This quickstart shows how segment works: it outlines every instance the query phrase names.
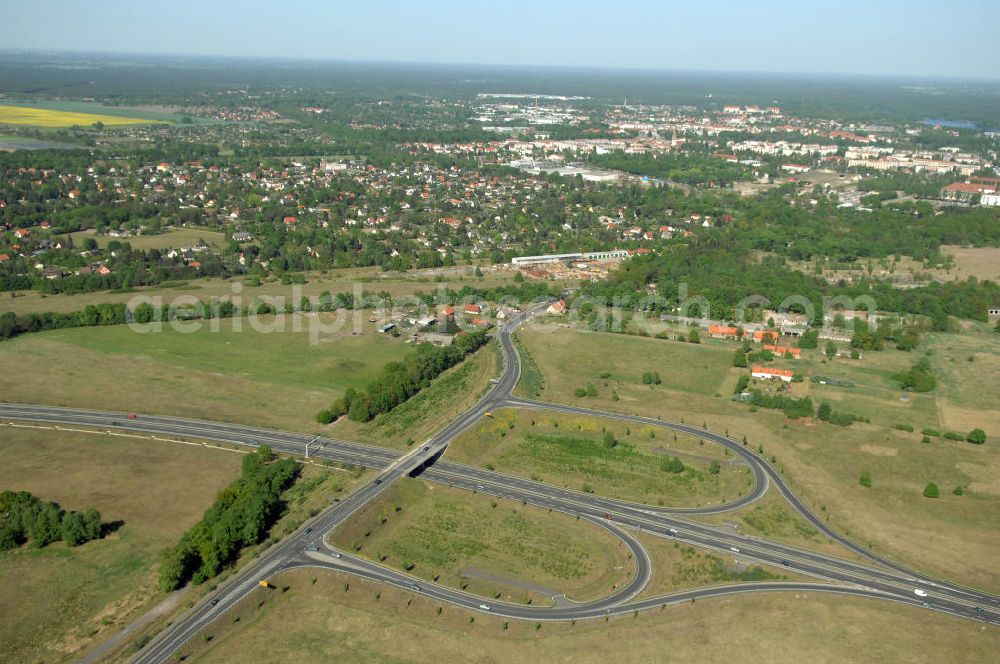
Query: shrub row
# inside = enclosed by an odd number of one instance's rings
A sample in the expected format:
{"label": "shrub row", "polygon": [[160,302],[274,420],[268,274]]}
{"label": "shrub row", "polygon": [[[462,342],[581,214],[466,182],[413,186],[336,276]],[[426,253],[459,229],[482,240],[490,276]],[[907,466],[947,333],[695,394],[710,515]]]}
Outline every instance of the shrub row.
{"label": "shrub row", "polygon": [[802,417],[813,416],[813,401],[808,397],[798,399],[781,395],[766,395],[758,390],[753,390],[752,395],[751,404],[760,407],[782,410],[788,419],[796,419]]}
{"label": "shrub row", "polygon": [[444,347],[436,347],[429,344],[422,344],[401,362],[389,362],[382,369],[377,377],[361,392],[350,389],[326,411],[322,411],[316,416],[319,422],[328,423],[346,414],[353,421],[369,421],[379,414],[388,412],[417,393],[439,375],[488,342],[484,331],[456,334],[452,345]]}
{"label": "shrub row", "polygon": [[243,459],[241,477],[221,492],[199,522],[184,535],[179,543],[164,553],[160,571],[160,586],[165,591],[171,591],[184,585],[189,581],[200,583],[217,575],[223,567],[234,560],[241,548],[260,542],[283,511],[281,493],[293,483],[299,472],[299,466],[291,459],[276,460],[270,448],[263,446]]}

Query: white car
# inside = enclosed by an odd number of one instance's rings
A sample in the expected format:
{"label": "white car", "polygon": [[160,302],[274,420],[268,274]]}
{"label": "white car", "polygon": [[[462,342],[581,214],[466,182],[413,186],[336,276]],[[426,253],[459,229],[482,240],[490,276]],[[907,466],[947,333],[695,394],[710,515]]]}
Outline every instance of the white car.
{"label": "white car", "polygon": [[740,549],[736,547],[730,547],[730,550],[734,552],[739,553],[740,551]]}
{"label": "white car", "polygon": [[486,611],[490,611],[491,607],[487,604],[484,603],[479,605],[479,608]]}
{"label": "white car", "polygon": [[927,592],[921,589],[917,588],[918,589],[914,589],[914,594],[920,597],[925,597],[927,596]]}

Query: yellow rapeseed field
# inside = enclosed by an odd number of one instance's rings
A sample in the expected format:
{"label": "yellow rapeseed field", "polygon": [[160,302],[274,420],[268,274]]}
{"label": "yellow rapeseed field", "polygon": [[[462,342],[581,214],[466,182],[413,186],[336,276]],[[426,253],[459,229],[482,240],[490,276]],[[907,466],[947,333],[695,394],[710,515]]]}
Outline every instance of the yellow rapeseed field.
{"label": "yellow rapeseed field", "polygon": [[97,122],[101,122],[106,125],[150,124],[157,121],[134,118],[95,114],[53,110],[6,105],[0,105],[0,124],[6,124],[29,125],[48,128],[70,127],[75,125],[84,126],[90,126]]}

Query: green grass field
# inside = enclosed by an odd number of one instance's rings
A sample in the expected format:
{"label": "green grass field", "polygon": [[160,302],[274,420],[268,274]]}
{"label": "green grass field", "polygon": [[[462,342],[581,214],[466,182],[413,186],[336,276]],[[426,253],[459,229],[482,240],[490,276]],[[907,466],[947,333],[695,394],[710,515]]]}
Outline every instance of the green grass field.
{"label": "green grass field", "polygon": [[750,565],[731,556],[709,551],[675,541],[639,533],[639,538],[649,555],[652,564],[653,574],[649,583],[638,597],[642,599],[659,596],[681,590],[745,582],[778,581],[797,581],[816,582],[815,578],[789,572],[785,569],[764,565]]}
{"label": "green grass field", "polygon": [[151,602],[163,597],[156,586],[156,569],[161,551],[172,544],[201,516],[217,492],[238,476],[241,454],[170,443],[60,431],[1,426],[0,445],[4,461],[0,466],[0,490],[28,490],[43,500],[57,501],[68,511],[96,507],[106,522],[122,520],[124,524],[110,536],[71,549],[59,542],[38,550],[27,547],[0,554],[0,572],[5,590],[0,596],[0,661],[70,661],[143,612]]}
{"label": "green grass field", "polygon": [[180,651],[190,661],[213,663],[237,661],[275,662],[329,660],[360,662],[421,662],[432,664],[459,662],[570,662],[602,664],[609,662],[715,662],[752,661],[797,664],[802,661],[836,664],[847,662],[990,662],[1000,644],[1000,631],[968,621],[921,609],[872,600],[830,597],[812,593],[775,593],[710,600],[605,620],[581,621],[574,624],[513,621],[447,607],[408,592],[338,574],[303,570],[279,576],[275,582],[291,586],[286,593],[254,592],[219,623],[210,626]]}
{"label": "green grass field", "polygon": [[122,238],[111,238],[105,235],[99,236],[87,231],[74,235],[74,241],[80,243],[83,238],[90,237],[95,237],[100,247],[106,248],[111,241],[115,241],[127,243],[135,250],[147,251],[151,249],[165,249],[197,246],[203,240],[207,246],[219,249],[225,247],[227,240],[226,235],[219,232],[195,228],[180,228],[169,230],[163,233]]}
{"label": "green grass field", "polygon": [[[286,332],[262,333],[253,330],[246,320],[221,320],[220,331],[214,332],[206,325],[198,332],[186,335],[165,325],[162,332],[141,334],[125,326],[68,329],[28,335],[0,343],[0,362],[9,367],[23,367],[25,371],[5,372],[0,377],[0,394],[8,401],[170,414],[310,431],[316,428],[314,415],[349,387],[363,388],[389,360],[398,360],[413,350],[409,345],[371,331],[355,336],[348,331],[310,346],[307,322],[303,322],[303,332],[293,332],[290,318]],[[233,331],[238,321],[243,331]]]}
{"label": "green grass field", "polygon": [[615,584],[624,584],[634,571],[618,539],[595,525],[514,502],[405,478],[331,534],[332,544],[423,578],[508,602],[551,604],[551,597],[562,593],[580,602],[609,594]]}
{"label": "green grass field", "polygon": [[[518,336],[544,374],[546,395],[559,395],[561,401],[573,402],[573,391],[591,382],[607,397],[620,386],[640,386],[654,394],[662,394],[663,389],[710,396],[719,391],[731,370],[732,351],[719,346],[686,344],[632,336],[597,333],[561,328],[546,330],[540,326],[528,326],[518,332]],[[642,373],[653,370],[658,371],[662,381],[661,385],[652,387],[641,384]],[[551,367],[572,367],[572,371],[545,371]]]}
{"label": "green grass field", "polygon": [[[454,441],[449,448],[450,459],[596,494],[643,503],[673,506],[698,506],[731,500],[750,490],[752,480],[747,466],[730,464],[725,449],[692,436],[678,435],[653,427],[631,426],[616,422],[608,424],[594,418],[573,417],[512,409],[499,411]],[[660,462],[677,455],[686,469],[678,473],[661,469]],[[618,443],[609,449],[603,442],[604,432],[611,432]],[[720,474],[709,473],[712,460],[720,462]]]}
{"label": "green grass field", "polygon": [[[792,385],[792,393],[830,402],[834,409],[869,417],[871,422],[842,427],[809,419],[787,420],[779,411],[760,409],[757,413],[731,400],[725,383],[736,369],[729,367],[735,345],[719,342],[696,345],[653,339],[560,330],[551,335],[525,330],[519,334],[543,375],[542,399],[694,423],[739,439],[744,435],[783,471],[792,488],[835,527],[879,553],[938,576],[996,591],[1000,586],[1000,574],[993,563],[1000,540],[1000,483],[1000,394],[990,386],[1000,367],[1000,340],[983,326],[975,326],[961,334],[926,335],[918,351],[867,353],[861,361],[842,359],[824,362],[817,351],[806,351],[804,360],[775,363],[796,367],[804,373],[848,378],[856,385],[848,389],[805,382]],[[903,394],[892,380],[891,373],[908,367],[927,352],[939,382],[935,392]],[[921,443],[923,426],[965,433],[977,425],[987,430],[987,445],[977,446],[936,437],[929,444]],[[660,373],[664,384],[651,388],[640,383],[637,373],[654,370]],[[587,380],[595,383],[599,396],[576,398],[572,391]],[[938,500],[923,498],[923,488],[929,481],[939,484],[942,494]],[[874,478],[871,489],[861,486],[858,480],[864,471]],[[613,373],[606,388],[598,375],[606,370]],[[894,429],[895,423],[914,426],[914,433]],[[630,373],[619,368],[631,358],[636,368]],[[675,375],[688,366],[686,379]],[[952,493],[955,487],[963,488],[963,496]]]}

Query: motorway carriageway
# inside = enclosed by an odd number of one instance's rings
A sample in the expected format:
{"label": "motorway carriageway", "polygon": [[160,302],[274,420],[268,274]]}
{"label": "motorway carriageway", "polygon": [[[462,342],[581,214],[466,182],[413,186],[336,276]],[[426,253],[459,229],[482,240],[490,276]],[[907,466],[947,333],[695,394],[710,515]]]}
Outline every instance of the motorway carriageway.
{"label": "motorway carriageway", "polygon": [[[978,591],[957,587],[910,573],[905,575],[776,542],[738,535],[728,529],[701,524],[681,518],[678,514],[690,516],[693,511],[656,508],[599,497],[448,461],[441,460],[419,473],[422,478],[477,492],[519,501],[612,526],[626,526],[657,537],[669,538],[710,549],[750,562],[758,562],[844,584],[848,587],[811,584],[742,584],[721,588],[687,591],[682,597],[709,596],[764,589],[817,590],[880,597],[918,606],[924,605],[956,615],[1000,624],[1000,598]],[[123,430],[199,438],[253,447],[266,444],[276,450],[301,456],[310,440],[310,457],[384,470],[401,458],[395,451],[325,438],[246,426],[169,417],[142,415],[130,420],[128,414],[39,406],[0,404],[0,418],[104,428],[111,433]],[[323,545],[322,536],[313,535],[281,569],[307,565],[330,567],[380,580],[393,579],[395,585],[410,588],[414,585],[436,595],[454,592],[354,557],[306,556],[306,547]],[[547,619],[583,618],[631,611],[672,602],[677,594],[624,604],[601,601],[560,610],[538,607],[528,609],[514,605],[491,605],[491,612],[516,618]],[[368,484],[346,498],[361,505],[372,499],[364,489],[379,491],[391,483]],[[311,524],[312,533],[325,534],[344,520]],[[453,602],[477,610],[483,599],[472,597],[466,601],[455,595]],[[335,513],[346,518],[357,509],[345,505]],[[651,419],[644,423],[672,428],[676,424]],[[705,436],[711,433],[683,425],[686,432]],[[913,593],[915,587],[926,589],[929,597],[918,597]],[[536,407],[536,402],[517,401],[516,407]],[[629,416],[608,414],[613,417],[631,420]],[[721,505],[707,509],[718,512]]]}

